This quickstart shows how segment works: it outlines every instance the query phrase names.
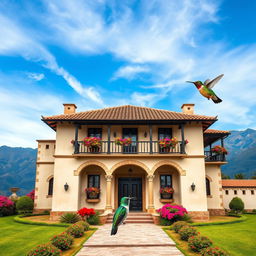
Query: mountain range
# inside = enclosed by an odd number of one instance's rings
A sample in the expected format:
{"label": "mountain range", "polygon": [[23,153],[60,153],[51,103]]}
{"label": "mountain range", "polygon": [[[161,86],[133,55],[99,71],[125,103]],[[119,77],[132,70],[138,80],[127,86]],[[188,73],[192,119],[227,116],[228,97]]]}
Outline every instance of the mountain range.
{"label": "mountain range", "polygon": [[[16,147],[0,146],[0,195],[10,195],[9,189],[12,187],[18,187],[22,189],[17,194],[23,195],[29,192],[34,188],[36,164],[36,159],[37,149]],[[231,131],[231,135],[225,139],[225,146],[229,152],[227,156],[228,164],[221,167],[224,174],[228,175],[232,178],[237,173],[243,173],[246,178],[250,178],[256,171],[256,130],[252,129],[247,129],[243,131]]]}

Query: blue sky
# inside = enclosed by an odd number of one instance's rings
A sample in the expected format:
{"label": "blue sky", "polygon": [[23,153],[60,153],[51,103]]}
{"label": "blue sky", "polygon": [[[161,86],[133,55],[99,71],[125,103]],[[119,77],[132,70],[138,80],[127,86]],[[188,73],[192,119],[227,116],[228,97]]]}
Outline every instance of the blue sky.
{"label": "blue sky", "polygon": [[[196,103],[195,111],[199,114],[218,116],[219,120],[212,128],[231,130],[235,129],[256,128],[256,24],[255,16],[256,8],[256,1],[228,0],[219,1],[199,0],[175,0],[115,1],[98,0],[12,1],[0,0],[0,112],[1,116],[0,137],[0,145],[36,147],[35,139],[55,138],[54,132],[39,120],[41,116],[63,113],[62,103],[76,103],[79,111],[118,105],[129,104],[179,111],[182,103]],[[224,101],[217,105],[201,96],[192,84],[185,83],[186,80],[204,80],[214,77],[222,73],[226,75],[214,88],[217,95]]]}

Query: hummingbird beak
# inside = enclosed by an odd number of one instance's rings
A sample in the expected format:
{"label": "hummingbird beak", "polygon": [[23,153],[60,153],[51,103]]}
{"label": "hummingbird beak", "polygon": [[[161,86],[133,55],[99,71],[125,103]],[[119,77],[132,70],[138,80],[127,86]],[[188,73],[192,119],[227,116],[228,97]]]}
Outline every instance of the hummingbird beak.
{"label": "hummingbird beak", "polygon": [[195,82],[189,81],[185,81],[188,83],[193,83]]}
{"label": "hummingbird beak", "polygon": [[137,198],[134,197],[129,197],[130,200],[135,199]]}

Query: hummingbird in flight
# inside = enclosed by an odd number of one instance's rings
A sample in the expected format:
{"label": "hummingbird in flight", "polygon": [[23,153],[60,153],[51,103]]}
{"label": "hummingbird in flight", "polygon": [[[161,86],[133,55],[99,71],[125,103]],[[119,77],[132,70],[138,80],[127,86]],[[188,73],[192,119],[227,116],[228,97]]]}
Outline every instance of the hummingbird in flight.
{"label": "hummingbird in flight", "polygon": [[112,226],[111,235],[115,235],[117,233],[118,227],[121,223],[125,224],[124,222],[129,212],[129,208],[130,200],[134,198],[131,197],[122,197],[120,201],[120,205],[116,211],[113,217],[113,221]]}
{"label": "hummingbird in flight", "polygon": [[186,82],[192,83],[196,86],[202,96],[206,97],[209,101],[211,99],[215,104],[222,102],[222,101],[215,93],[212,89],[219,81],[224,75],[223,73],[212,80],[208,79],[203,83],[202,81],[198,81],[192,82],[193,81],[188,81]]}

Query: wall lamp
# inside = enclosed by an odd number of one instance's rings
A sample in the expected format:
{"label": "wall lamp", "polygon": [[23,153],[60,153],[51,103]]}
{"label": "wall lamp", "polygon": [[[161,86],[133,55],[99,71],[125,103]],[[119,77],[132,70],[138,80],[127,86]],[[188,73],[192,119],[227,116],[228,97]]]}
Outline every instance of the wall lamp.
{"label": "wall lamp", "polygon": [[147,136],[147,132],[145,130],[144,135],[145,139]]}
{"label": "wall lamp", "polygon": [[194,181],[191,186],[192,191],[194,191],[196,186],[194,183]]}
{"label": "wall lamp", "polygon": [[115,131],[114,132],[114,134],[113,132],[114,139],[117,135]]}
{"label": "wall lamp", "polygon": [[69,188],[69,186],[66,181],[66,184],[64,186],[65,191],[67,191]]}

